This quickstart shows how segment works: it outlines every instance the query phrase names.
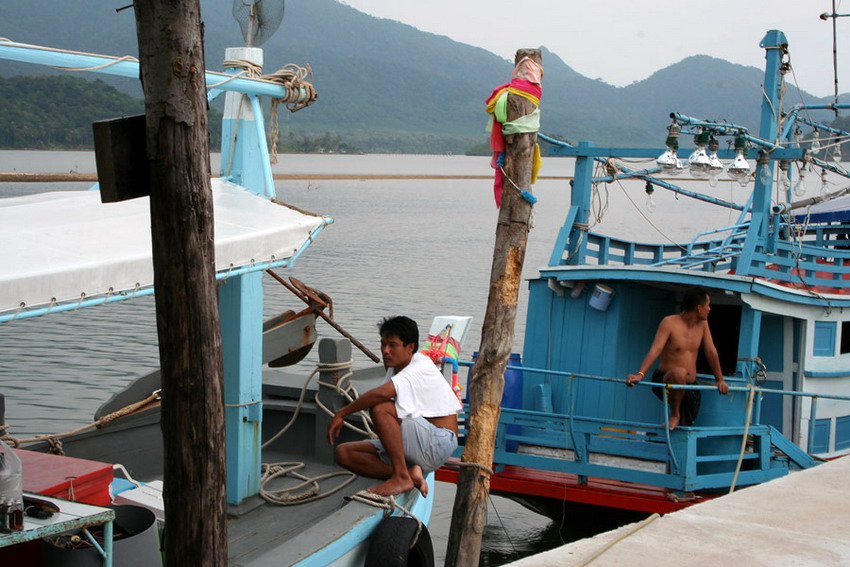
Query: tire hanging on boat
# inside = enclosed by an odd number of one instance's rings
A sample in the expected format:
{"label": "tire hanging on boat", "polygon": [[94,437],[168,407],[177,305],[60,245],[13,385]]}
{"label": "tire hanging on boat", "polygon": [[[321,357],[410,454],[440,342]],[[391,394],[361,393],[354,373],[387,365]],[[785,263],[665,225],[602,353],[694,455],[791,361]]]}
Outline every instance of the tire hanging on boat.
{"label": "tire hanging on boat", "polygon": [[434,567],[434,555],[432,542],[427,527],[423,525],[417,539],[418,521],[410,517],[392,516],[383,519],[370,538],[369,548],[365,563],[366,567]]}

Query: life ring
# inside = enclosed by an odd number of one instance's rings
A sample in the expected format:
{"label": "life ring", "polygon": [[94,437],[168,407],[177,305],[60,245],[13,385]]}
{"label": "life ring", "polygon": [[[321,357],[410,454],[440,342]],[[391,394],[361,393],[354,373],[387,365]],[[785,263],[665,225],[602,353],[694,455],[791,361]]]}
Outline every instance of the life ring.
{"label": "life ring", "polygon": [[418,522],[414,518],[398,516],[391,516],[383,519],[371,536],[367,556],[365,562],[366,567],[434,567],[434,555],[432,542],[427,528],[423,525],[417,539]]}

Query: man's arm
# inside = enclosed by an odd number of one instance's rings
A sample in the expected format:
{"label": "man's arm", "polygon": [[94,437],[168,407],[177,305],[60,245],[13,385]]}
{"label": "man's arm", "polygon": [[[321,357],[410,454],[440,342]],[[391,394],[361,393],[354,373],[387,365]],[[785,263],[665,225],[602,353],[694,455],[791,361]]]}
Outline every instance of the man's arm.
{"label": "man's arm", "polygon": [[728,393],[728,386],[723,377],[718,354],[712,338],[708,324],[705,321],[705,325],[702,343],[703,351],[710,368],[715,378],[718,391],[722,394]]}
{"label": "man's arm", "polygon": [[333,445],[334,440],[338,435],[343,426],[345,417],[356,412],[368,409],[380,403],[391,400],[396,397],[396,390],[393,381],[389,380],[383,384],[366,392],[353,401],[336,412],[331,421],[328,428],[327,435],[329,444]]}
{"label": "man's arm", "polygon": [[648,352],[643,360],[637,373],[629,375],[626,380],[627,386],[632,386],[644,378],[645,374],[662,352],[669,339],[671,332],[671,324],[669,317],[665,317],[659,325],[653,342]]}

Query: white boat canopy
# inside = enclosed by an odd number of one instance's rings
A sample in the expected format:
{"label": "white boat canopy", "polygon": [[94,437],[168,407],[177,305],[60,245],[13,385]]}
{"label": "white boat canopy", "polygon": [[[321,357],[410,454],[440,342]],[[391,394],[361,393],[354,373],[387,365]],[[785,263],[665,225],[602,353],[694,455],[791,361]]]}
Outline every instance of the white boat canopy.
{"label": "white boat canopy", "polygon": [[[149,198],[145,197],[114,203],[102,204],[98,190],[43,193],[0,200],[0,313],[71,302],[79,303],[88,298],[138,291],[153,286],[150,210]],[[332,219],[304,212],[256,195],[237,185],[218,179],[212,179],[215,219],[215,263],[217,272],[232,273],[246,267],[271,267],[295,258]]]}

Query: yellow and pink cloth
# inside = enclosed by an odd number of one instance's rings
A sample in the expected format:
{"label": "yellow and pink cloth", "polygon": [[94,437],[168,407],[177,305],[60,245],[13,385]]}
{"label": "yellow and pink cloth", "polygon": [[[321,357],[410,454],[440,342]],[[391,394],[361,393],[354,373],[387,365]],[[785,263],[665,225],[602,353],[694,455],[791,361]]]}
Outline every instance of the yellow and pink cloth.
{"label": "yellow and pink cloth", "polygon": [[[531,58],[525,57],[518,62],[513,71],[511,81],[496,88],[485,102],[487,112],[491,115],[487,128],[491,133],[490,144],[493,155],[490,166],[495,169],[494,194],[497,207],[500,207],[504,180],[502,169],[505,147],[505,135],[535,132],[539,131],[539,105],[542,92],[541,82],[543,74],[543,68]],[[535,110],[529,114],[511,121],[507,121],[507,94],[512,94],[524,97],[535,105]],[[542,162],[538,145],[535,143],[531,183],[535,183]],[[500,123],[500,127],[496,127],[494,122]]]}

